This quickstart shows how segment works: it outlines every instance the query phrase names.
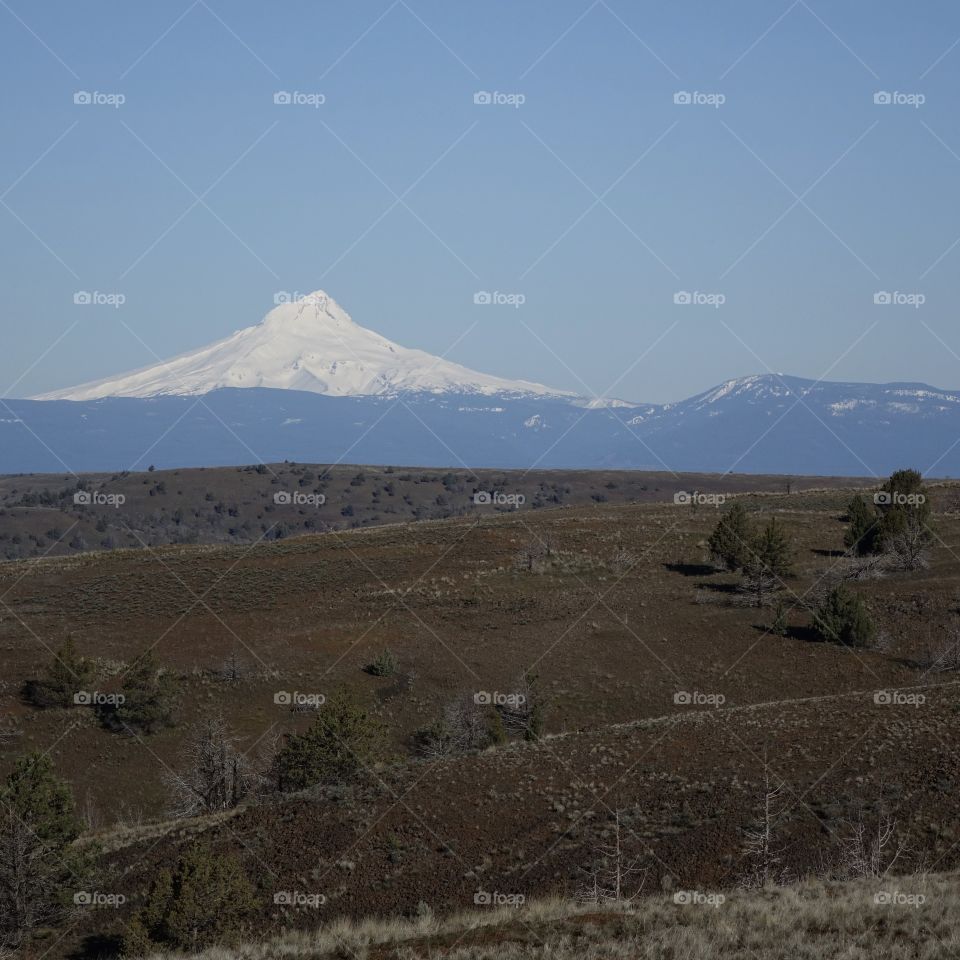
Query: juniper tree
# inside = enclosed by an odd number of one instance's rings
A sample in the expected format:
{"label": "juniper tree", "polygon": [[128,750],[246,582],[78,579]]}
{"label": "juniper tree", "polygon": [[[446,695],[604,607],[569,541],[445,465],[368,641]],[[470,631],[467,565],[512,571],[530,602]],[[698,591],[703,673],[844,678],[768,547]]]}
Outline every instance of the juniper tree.
{"label": "juniper tree", "polygon": [[306,732],[290,735],[274,759],[273,774],[280,791],[296,791],[322,783],[335,783],[350,780],[365,766],[376,759],[382,747],[383,729],[381,722],[371,712],[360,705],[347,692],[339,691],[326,702]]}
{"label": "juniper tree", "polygon": [[793,549],[790,539],[774,516],[760,533],[753,538],[749,545],[747,559],[743,568],[746,588],[755,595],[758,608],[763,605],[768,594],[779,588],[784,579],[792,575],[792,559]]}
{"label": "juniper tree", "polygon": [[84,691],[88,691],[94,676],[94,666],[91,661],[79,655],[73,637],[68,637],[55,653],[39,679],[28,682],[25,689],[25,696],[37,706],[66,708],[74,706],[76,695]]}
{"label": "juniper tree", "polygon": [[866,647],[871,645],[876,635],[876,629],[864,600],[843,584],[839,584],[825,598],[814,614],[813,621],[814,628],[824,640],[848,646],[859,647]]}
{"label": "juniper tree", "polygon": [[70,791],[65,783],[56,777],[51,759],[45,754],[33,753],[18,760],[0,791],[0,943],[17,946],[35,929],[57,922],[65,912],[66,893],[72,888],[77,893],[85,868],[84,859],[72,847],[81,830]]}
{"label": "juniper tree", "polygon": [[711,558],[715,563],[732,572],[743,568],[749,556],[749,547],[753,534],[751,523],[744,507],[738,502],[734,502],[729,509],[723,514],[708,541],[708,546]]}

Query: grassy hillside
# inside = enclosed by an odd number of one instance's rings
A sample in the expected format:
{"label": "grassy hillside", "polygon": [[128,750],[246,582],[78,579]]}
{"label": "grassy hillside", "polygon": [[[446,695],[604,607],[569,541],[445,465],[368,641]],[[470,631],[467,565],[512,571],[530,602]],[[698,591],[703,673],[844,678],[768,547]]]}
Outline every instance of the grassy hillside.
{"label": "grassy hillside", "polygon": [[[717,960],[750,957],[759,960],[932,960],[955,957],[960,949],[960,879],[954,873],[835,884],[815,882],[761,891],[731,891],[718,895],[695,890],[646,898],[630,909],[605,910],[558,901],[535,902],[516,909],[477,911],[439,920],[432,917],[411,921],[341,923],[263,943],[244,943],[228,953],[240,960],[315,960],[354,957],[370,960],[440,958],[447,960],[515,960],[539,955],[557,960]],[[196,955],[196,960],[220,960],[229,954],[220,949]],[[711,903],[695,903],[698,895]]]}

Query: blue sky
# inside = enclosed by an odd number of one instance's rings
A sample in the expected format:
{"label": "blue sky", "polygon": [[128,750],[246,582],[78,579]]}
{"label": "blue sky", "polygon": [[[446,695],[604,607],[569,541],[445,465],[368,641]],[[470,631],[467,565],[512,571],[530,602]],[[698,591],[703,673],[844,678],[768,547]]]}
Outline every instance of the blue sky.
{"label": "blue sky", "polygon": [[[956,322],[960,257],[960,7],[950,2],[638,2],[593,0],[274,2],[207,0],[152,3],[0,0],[0,63],[7,93],[0,106],[0,248],[5,283],[0,395],[23,396],[122,371],[200,346],[260,319],[280,291],[327,290],[361,323],[395,340],[492,373],[642,401],[678,400],[727,378],[771,370],[826,379],[918,380],[960,388],[960,331]],[[474,305],[478,290],[522,294],[522,307]],[[123,295],[123,306],[73,304],[78,290]],[[323,105],[273,103],[277,91],[324,96]],[[674,303],[683,291],[722,296],[722,306]],[[880,291],[922,296],[922,305],[873,303]],[[477,91],[523,96],[523,104],[473,102]],[[82,91],[125,98],[123,104],[73,102]],[[678,92],[698,93],[723,104],[673,102]],[[900,94],[892,104],[873,102],[880,91]]]}

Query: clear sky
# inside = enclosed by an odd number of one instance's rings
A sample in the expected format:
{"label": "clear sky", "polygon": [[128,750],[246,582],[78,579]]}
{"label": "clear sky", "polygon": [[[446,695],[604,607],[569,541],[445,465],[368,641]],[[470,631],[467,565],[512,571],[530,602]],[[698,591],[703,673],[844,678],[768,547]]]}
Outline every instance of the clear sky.
{"label": "clear sky", "polygon": [[[0,0],[0,132],[0,250],[4,277],[0,395],[24,396],[131,369],[205,344],[259,320],[280,292],[328,291],[362,324],[398,341],[498,375],[538,380],[561,388],[644,401],[679,400],[725,379],[769,370],[826,379],[917,380],[960,389],[960,194],[960,6],[953,0],[797,0],[657,0],[350,0],[155,0]],[[478,291],[520,295],[522,306],[473,303]],[[73,304],[78,291],[122,296],[123,304]],[[674,303],[681,292],[706,294],[723,303]],[[877,292],[900,293],[905,303],[874,304]],[[477,92],[501,95],[475,104]],[[274,103],[281,90],[297,102]]]}

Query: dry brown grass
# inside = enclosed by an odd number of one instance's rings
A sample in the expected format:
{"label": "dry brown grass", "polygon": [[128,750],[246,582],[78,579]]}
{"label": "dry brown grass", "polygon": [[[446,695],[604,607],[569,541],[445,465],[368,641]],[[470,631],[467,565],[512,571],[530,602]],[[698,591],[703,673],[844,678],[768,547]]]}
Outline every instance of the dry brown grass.
{"label": "dry brown grass", "polygon": [[531,957],[548,957],[552,960],[655,960],[710,960],[749,957],[759,960],[932,960],[959,955],[960,944],[960,877],[954,873],[844,883],[809,882],[794,886],[731,893],[718,905],[676,902],[675,895],[655,896],[639,902],[635,909],[600,911],[558,900],[539,901],[521,908],[469,913],[438,920],[429,915],[417,920],[369,920],[359,923],[335,922],[315,933],[299,933],[265,943],[248,943],[232,949],[212,949],[197,956],[203,960],[298,960],[346,957],[409,960],[442,957],[451,960],[518,960]]}

